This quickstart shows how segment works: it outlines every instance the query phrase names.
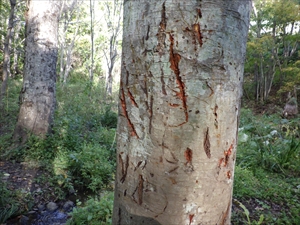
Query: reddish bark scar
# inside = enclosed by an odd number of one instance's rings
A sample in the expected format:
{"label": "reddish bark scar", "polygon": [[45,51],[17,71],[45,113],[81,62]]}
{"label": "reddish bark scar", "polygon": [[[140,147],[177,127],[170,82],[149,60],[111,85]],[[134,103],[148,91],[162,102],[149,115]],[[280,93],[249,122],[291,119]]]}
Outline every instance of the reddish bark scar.
{"label": "reddish bark scar", "polygon": [[184,154],[186,159],[186,164],[193,162],[192,161],[192,155],[193,153],[191,149],[189,148],[187,148]]}
{"label": "reddish bark scar", "polygon": [[194,24],[192,25],[194,34],[197,39],[199,43],[200,47],[202,47],[203,43],[203,42],[202,38],[203,39],[200,28],[200,24],[198,23],[199,24]]}
{"label": "reddish bark scar", "polygon": [[232,153],[233,145],[232,143],[227,151],[224,151],[224,157],[223,157],[219,160],[218,167],[220,168],[222,163],[224,162],[223,166],[226,167],[228,164],[229,158]]}
{"label": "reddish bark scar", "polygon": [[189,217],[189,225],[191,225],[192,221],[194,217],[194,214],[190,214]]}
{"label": "reddish bark scar", "polygon": [[227,178],[230,179],[231,177],[231,171],[227,171]]}
{"label": "reddish bark scar", "polygon": [[224,167],[227,166],[229,159],[230,156],[232,152],[233,146],[233,144],[231,144],[231,145],[227,151],[224,151],[225,160],[224,161]]}
{"label": "reddish bark scar", "polygon": [[220,168],[222,163],[224,159],[225,158],[221,158],[219,161],[218,166]]}
{"label": "reddish bark scar", "polygon": [[176,78],[176,82],[178,86],[179,90],[179,92],[176,92],[176,96],[180,98],[178,99],[181,99],[185,115],[185,122],[181,124],[181,125],[187,122],[188,122],[188,118],[187,101],[187,97],[185,91],[185,85],[180,75],[179,64],[181,57],[179,54],[175,53],[174,53],[173,49],[174,43],[174,39],[170,33],[169,37],[170,41],[170,68],[174,71]]}
{"label": "reddish bark scar", "polygon": [[174,107],[179,107],[179,104],[175,104],[169,103],[169,106]]}
{"label": "reddish bark scar", "polygon": [[138,139],[139,137],[136,132],[135,128],[128,115],[126,103],[125,99],[125,95],[122,83],[121,81],[121,98],[120,96],[121,107],[124,115],[127,120],[128,124],[131,129],[131,136],[136,136]]}
{"label": "reddish bark scar", "polygon": [[128,94],[130,98],[132,104],[136,107],[138,107],[138,106],[132,94],[128,88]]}
{"label": "reddish bark scar", "polygon": [[230,211],[231,205],[231,198],[230,200],[227,207],[226,211],[223,213],[223,217],[222,217],[220,225],[228,224],[225,222],[228,220],[228,216]]}

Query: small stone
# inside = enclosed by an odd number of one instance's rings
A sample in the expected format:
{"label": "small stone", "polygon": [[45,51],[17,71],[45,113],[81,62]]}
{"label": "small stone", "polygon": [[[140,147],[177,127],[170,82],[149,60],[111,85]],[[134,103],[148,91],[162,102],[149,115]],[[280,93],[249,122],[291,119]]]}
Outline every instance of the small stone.
{"label": "small stone", "polygon": [[60,220],[66,219],[67,218],[67,214],[66,214],[62,212],[57,212],[55,216],[55,219]]}
{"label": "small stone", "polygon": [[75,204],[71,201],[69,199],[68,201],[64,203],[63,208],[64,211],[67,211],[74,207]]}
{"label": "small stone", "polygon": [[58,205],[57,204],[53,202],[49,202],[47,205],[47,210],[51,211],[51,212],[55,211],[58,207]]}
{"label": "small stone", "polygon": [[76,193],[75,189],[71,187],[69,190],[69,194],[75,194]]}
{"label": "small stone", "polygon": [[45,205],[41,204],[40,204],[37,206],[39,211],[43,211],[45,209]]}
{"label": "small stone", "polygon": [[20,219],[20,224],[23,225],[28,225],[29,219],[29,217],[22,215]]}

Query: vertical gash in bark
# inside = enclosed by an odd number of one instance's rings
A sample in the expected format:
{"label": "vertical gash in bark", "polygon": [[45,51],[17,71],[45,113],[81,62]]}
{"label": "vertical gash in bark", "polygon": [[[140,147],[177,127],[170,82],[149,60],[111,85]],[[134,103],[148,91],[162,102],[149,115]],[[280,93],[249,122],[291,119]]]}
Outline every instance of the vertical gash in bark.
{"label": "vertical gash in bark", "polygon": [[113,224],[131,225],[150,224],[229,224],[237,137],[238,119],[242,89],[243,67],[249,20],[249,1],[211,1],[184,1],[166,0],[148,1],[124,1],[124,19],[122,69],[119,110],[120,114],[118,125],[118,157],[113,218]]}
{"label": "vertical gash in bark", "polygon": [[[170,55],[169,59],[170,63],[170,67],[173,72],[175,75],[175,76],[177,87],[180,90],[178,91],[174,91],[176,95],[182,102],[182,106],[185,116],[185,121],[181,123],[178,125],[176,126],[180,126],[187,122],[188,122],[187,102],[187,97],[185,93],[185,85],[183,81],[180,73],[179,64],[181,58],[180,54],[176,53],[174,53],[174,39],[172,36],[172,34],[168,34],[170,35]],[[175,105],[178,106],[180,105]]]}

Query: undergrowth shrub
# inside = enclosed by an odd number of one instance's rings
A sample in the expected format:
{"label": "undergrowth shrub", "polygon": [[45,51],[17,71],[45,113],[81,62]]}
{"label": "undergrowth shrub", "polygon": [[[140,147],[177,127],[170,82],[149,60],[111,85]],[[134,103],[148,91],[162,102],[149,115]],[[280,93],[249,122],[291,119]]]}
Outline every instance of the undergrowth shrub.
{"label": "undergrowth shrub", "polygon": [[248,110],[242,110],[241,119],[241,125],[239,131],[239,139],[237,159],[238,166],[247,167],[252,167],[255,171],[255,168],[260,167],[275,172],[287,174],[300,174],[300,151],[299,126],[299,119],[290,120],[282,119],[275,116],[264,116],[260,118],[256,117]]}
{"label": "undergrowth shrub", "polygon": [[[5,149],[1,150],[1,155],[8,159],[12,159],[20,162],[25,161],[29,161],[37,167],[41,167],[54,175],[53,176],[52,184],[57,183],[59,187],[69,190],[75,188],[87,188],[93,191],[98,191],[107,186],[112,178],[114,172],[115,162],[115,152],[116,148],[115,139],[115,135],[117,123],[117,113],[112,110],[113,106],[112,102],[107,103],[103,102],[103,95],[98,95],[104,91],[102,85],[95,85],[89,82],[74,83],[65,85],[58,84],[57,91],[57,105],[52,132],[44,139],[30,135],[27,143],[19,147],[9,148],[9,141],[11,134],[1,136],[1,140],[4,140],[7,144]],[[18,96],[18,92],[14,91],[15,100]],[[13,131],[13,125],[11,130]]]}
{"label": "undergrowth shrub", "polygon": [[78,152],[71,153],[67,169],[71,172],[72,176],[78,185],[82,186],[86,186],[91,190],[95,192],[103,188],[108,185],[112,178],[113,171],[114,167],[114,164],[108,160],[110,156],[110,154],[108,150],[100,146],[89,144],[84,144],[82,151]]}
{"label": "undergrowth shrub", "polygon": [[74,208],[73,212],[71,213],[72,217],[68,222],[67,220],[67,225],[83,225],[81,224],[90,225],[107,225],[112,224],[112,220],[113,200],[113,192],[108,192],[103,195],[100,199],[94,198],[89,199],[84,205],[83,207],[78,207]]}
{"label": "undergrowth shrub", "polygon": [[116,113],[111,110],[111,106],[106,106],[104,109],[104,111],[101,116],[101,123],[103,127],[112,128],[117,128],[117,113]]}

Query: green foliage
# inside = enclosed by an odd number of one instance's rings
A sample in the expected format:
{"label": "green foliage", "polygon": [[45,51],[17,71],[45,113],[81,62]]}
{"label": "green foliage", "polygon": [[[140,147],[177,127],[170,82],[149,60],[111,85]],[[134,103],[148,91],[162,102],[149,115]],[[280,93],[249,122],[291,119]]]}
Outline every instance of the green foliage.
{"label": "green foliage", "polygon": [[[10,88],[7,114],[2,118],[3,124],[9,126],[10,133],[0,135],[1,147],[1,156],[6,159],[14,160],[18,162],[26,161],[26,164],[36,168],[44,169],[46,173],[42,176],[36,179],[39,184],[48,183],[51,188],[60,199],[65,196],[64,192],[69,190],[88,189],[93,192],[97,192],[110,187],[115,165],[115,137],[117,118],[117,114],[112,111],[112,103],[108,104],[104,103],[98,104],[104,100],[99,93],[103,93],[103,86],[96,85],[86,82],[62,86],[58,86],[57,91],[57,108],[52,132],[44,139],[34,136],[29,136],[27,143],[19,147],[11,146],[11,136],[13,131],[15,120],[18,110],[14,105],[18,98],[19,91],[14,90],[20,88],[21,83],[12,80],[17,87]],[[21,198],[29,200],[30,196],[24,196],[18,195],[17,200],[20,204]]]}
{"label": "green foliage", "polygon": [[33,200],[31,194],[23,190],[19,190],[15,192],[10,190],[7,186],[6,181],[5,181],[9,175],[4,173],[5,174],[0,173],[0,222],[1,224],[6,222],[6,220],[12,216],[20,214],[31,208],[33,205]]}
{"label": "green foliage", "polygon": [[252,224],[254,225],[258,225],[262,224],[263,220],[264,220],[264,216],[263,214],[261,215],[260,216],[258,221],[251,221],[250,216],[249,210],[247,209],[245,205],[240,202],[236,200],[232,200],[237,204],[238,204],[239,207],[243,209],[244,213],[244,216],[245,214],[247,220],[243,222],[245,222],[245,224],[252,225]]}
{"label": "green foliage", "polygon": [[[0,175],[0,217],[0,222],[1,224],[5,222],[8,218],[15,214],[18,210],[18,205],[17,201],[13,198],[13,193],[9,190],[7,189],[6,185],[2,180],[3,178],[1,173]],[[5,174],[4,175],[5,177]]]}
{"label": "green foliage", "polygon": [[254,98],[263,102],[267,100],[269,96],[277,98],[286,93],[292,91],[295,85],[299,85],[299,69],[296,63],[299,58],[299,50],[298,41],[300,37],[295,28],[299,17],[299,3],[295,0],[279,0],[273,1],[257,0],[252,2],[255,7],[252,12],[246,56],[245,69],[245,75],[244,89],[247,98],[253,100]]}
{"label": "green foliage", "polygon": [[108,107],[105,107],[104,113],[102,114],[101,119],[101,123],[103,127],[112,128],[117,128],[117,113],[116,113],[112,111],[110,106],[106,106]]}
{"label": "green foliage", "polygon": [[86,202],[84,207],[76,207],[71,214],[72,218],[67,222],[67,225],[83,225],[81,224],[88,225],[107,225],[112,224],[112,220],[113,200],[113,192],[108,192],[103,195],[99,201],[97,198],[93,199],[93,198],[90,199]]}
{"label": "green foliage", "polygon": [[[300,174],[300,160],[299,156],[300,150],[300,142],[298,137],[300,136],[299,128],[299,119],[289,120],[273,117],[264,116],[262,119],[254,119],[254,117],[250,112],[243,109],[241,119],[241,126],[239,134],[240,140],[238,148],[239,153],[238,156],[238,164],[244,167],[251,167],[255,169],[258,166],[271,171],[283,173],[285,174],[292,173]],[[248,140],[244,140],[246,136]]]}
{"label": "green foliage", "polygon": [[70,158],[68,167],[68,171],[72,173],[72,176],[76,177],[76,182],[82,186],[87,185],[87,189],[88,188],[95,192],[98,190],[100,190],[108,184],[111,180],[113,169],[113,164],[108,160],[110,156],[109,152],[104,148],[90,144],[84,144],[82,151],[77,153],[75,152],[70,154]]}
{"label": "green foliage", "polygon": [[[300,84],[300,60],[298,60],[294,62],[290,62],[288,66],[287,67],[283,69],[283,71],[285,74],[285,78],[283,84],[278,92],[279,94],[282,93],[290,92],[290,91],[294,90],[294,86],[299,86]],[[300,39],[300,37],[297,38]],[[299,55],[299,54],[300,53],[296,54]]]}
{"label": "green foliage", "polygon": [[299,118],[290,120],[282,119],[279,114],[258,116],[254,115],[250,109],[242,109],[241,113],[237,159],[235,170],[233,195],[234,199],[234,207],[232,219],[232,224],[299,224],[300,220],[300,181],[299,177],[300,171],[300,162],[299,158],[300,148]]}
{"label": "green foliage", "polygon": [[[104,188],[109,184],[114,171],[115,161],[115,145],[114,141],[115,135],[115,129],[111,128],[116,126],[116,113],[111,111],[111,107],[98,104],[101,97],[95,93],[101,92],[101,88],[93,85],[88,82],[79,85],[60,86],[57,91],[58,105],[55,117],[56,118],[53,128],[53,133],[43,140],[36,137],[31,137],[26,145],[26,149],[30,149],[30,151],[26,151],[26,160],[36,160],[53,172],[59,185],[63,188],[71,189],[75,188],[87,188],[95,192]],[[107,125],[104,128],[103,124]]]}

